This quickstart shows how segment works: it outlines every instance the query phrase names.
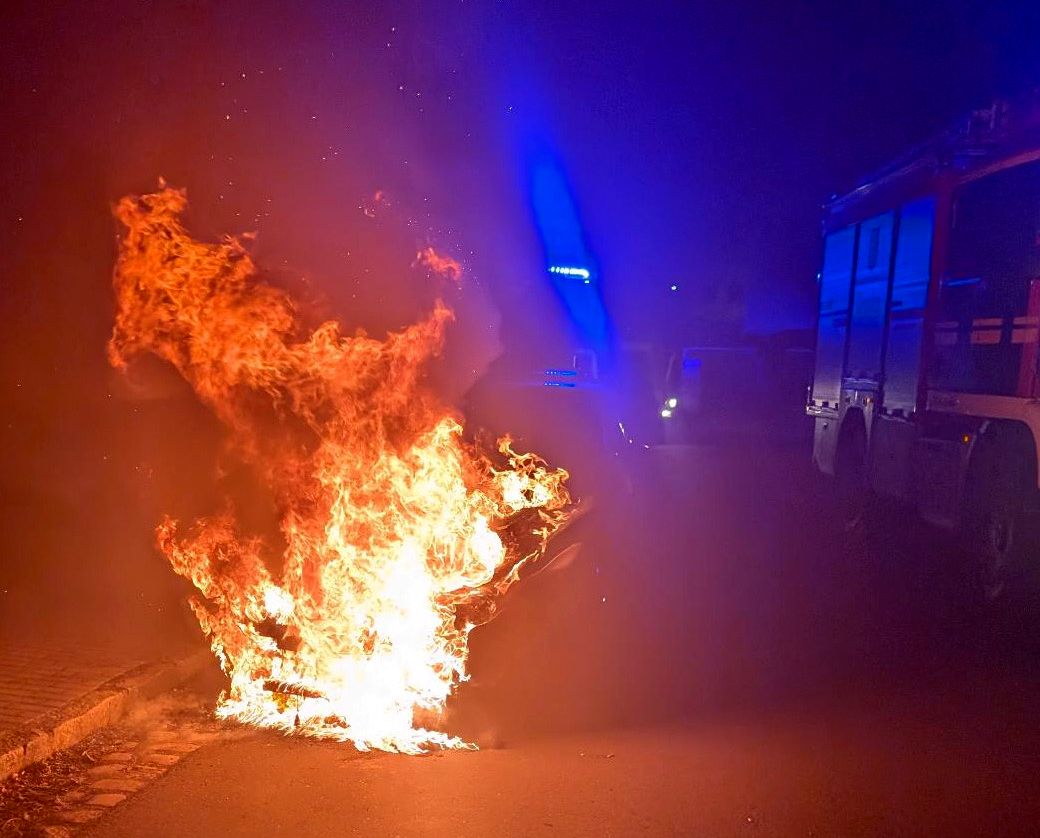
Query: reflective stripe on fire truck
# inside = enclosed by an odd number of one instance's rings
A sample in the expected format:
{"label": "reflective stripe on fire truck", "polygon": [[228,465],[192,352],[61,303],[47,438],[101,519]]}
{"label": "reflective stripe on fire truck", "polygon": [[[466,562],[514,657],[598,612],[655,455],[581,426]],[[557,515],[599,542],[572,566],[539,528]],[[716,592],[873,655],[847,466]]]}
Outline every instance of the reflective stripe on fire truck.
{"label": "reflective stripe on fire truck", "polygon": [[959,342],[962,333],[968,336],[968,341],[975,345],[997,345],[1002,343],[1005,327],[1010,325],[1010,343],[1015,344],[1026,344],[1037,343],[1040,338],[1040,318],[1033,316],[1019,316],[1012,318],[977,318],[973,320],[970,332],[961,330],[960,322],[954,321],[945,321],[935,324],[934,343],[939,346],[952,346]]}

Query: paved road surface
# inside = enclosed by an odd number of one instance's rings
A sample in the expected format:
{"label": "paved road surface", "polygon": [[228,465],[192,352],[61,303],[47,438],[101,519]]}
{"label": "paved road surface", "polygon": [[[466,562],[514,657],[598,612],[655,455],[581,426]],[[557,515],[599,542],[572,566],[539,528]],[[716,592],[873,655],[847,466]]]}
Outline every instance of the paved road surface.
{"label": "paved road surface", "polygon": [[778,835],[782,836],[975,835],[1030,834],[1038,822],[1034,762],[988,738],[995,730],[961,727],[952,737],[941,714],[930,714],[926,705],[904,700],[868,711],[847,709],[839,715],[748,720],[714,719],[683,726],[567,735],[495,750],[407,759],[384,754],[360,755],[334,744],[286,739],[262,733],[206,745],[95,824],[91,836],[257,836],[261,835],[370,836],[485,836]]}
{"label": "paved road surface", "polygon": [[480,741],[487,750],[416,758],[357,754],[343,746],[228,729],[149,781],[87,828],[95,836],[164,835],[957,835],[1037,834],[1040,772],[1040,677],[1036,607],[1028,599],[991,614],[972,605],[963,566],[952,546],[906,516],[889,513],[880,528],[842,526],[826,494],[810,478],[803,450],[742,447],[658,450],[650,467],[653,488],[611,497],[582,523],[583,553],[572,566],[542,573],[517,588],[500,619],[473,634],[473,682],[460,693],[446,722],[448,729]]}

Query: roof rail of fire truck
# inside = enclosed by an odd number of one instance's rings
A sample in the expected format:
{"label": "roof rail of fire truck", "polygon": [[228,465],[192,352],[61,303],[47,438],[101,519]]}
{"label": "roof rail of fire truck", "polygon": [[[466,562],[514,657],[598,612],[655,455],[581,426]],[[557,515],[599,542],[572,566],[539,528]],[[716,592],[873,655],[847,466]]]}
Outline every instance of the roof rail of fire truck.
{"label": "roof rail of fire truck", "polygon": [[824,206],[828,212],[837,212],[890,184],[897,183],[923,167],[935,171],[950,167],[967,167],[975,160],[990,157],[1024,137],[1040,132],[1040,89],[1014,100],[997,99],[988,107],[975,110],[929,140],[914,147],[862,180],[849,192],[832,197]]}

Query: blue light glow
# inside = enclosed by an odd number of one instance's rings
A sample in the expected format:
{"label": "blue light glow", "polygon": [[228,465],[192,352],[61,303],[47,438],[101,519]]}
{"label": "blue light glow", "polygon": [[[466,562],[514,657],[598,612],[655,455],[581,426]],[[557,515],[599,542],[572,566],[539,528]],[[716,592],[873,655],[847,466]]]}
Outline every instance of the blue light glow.
{"label": "blue light glow", "polygon": [[590,272],[587,268],[564,266],[554,266],[549,266],[549,272],[566,276],[580,277],[588,282],[590,278]]}
{"label": "blue light glow", "polygon": [[530,162],[531,198],[535,224],[544,248],[544,264],[552,286],[567,314],[579,345],[607,357],[610,351],[611,329],[598,281],[592,279],[599,276],[595,261],[587,244],[572,191],[556,156],[544,148],[533,150]]}

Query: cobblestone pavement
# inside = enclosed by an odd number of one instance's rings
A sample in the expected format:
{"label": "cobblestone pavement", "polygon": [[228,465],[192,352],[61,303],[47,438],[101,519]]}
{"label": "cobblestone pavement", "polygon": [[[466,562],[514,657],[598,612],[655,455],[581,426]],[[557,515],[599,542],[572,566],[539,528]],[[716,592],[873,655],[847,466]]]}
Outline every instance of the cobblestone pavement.
{"label": "cobblestone pavement", "polygon": [[202,745],[222,735],[235,737],[233,730],[222,733],[223,727],[211,718],[206,703],[193,694],[178,690],[146,705],[131,715],[125,722],[102,730],[69,749],[26,769],[0,785],[0,836],[49,836],[53,838],[67,838],[155,780]]}
{"label": "cobblestone pavement", "polygon": [[0,735],[83,696],[105,683],[141,664],[182,656],[198,646],[198,631],[181,614],[187,608],[129,596],[120,607],[88,597],[65,597],[58,585],[52,600],[45,590],[27,585],[9,585],[0,581]]}
{"label": "cobblestone pavement", "polygon": [[36,717],[56,709],[96,688],[105,682],[145,661],[139,652],[121,651],[106,645],[85,645],[70,638],[56,638],[45,640],[0,645],[0,733],[30,721]]}

